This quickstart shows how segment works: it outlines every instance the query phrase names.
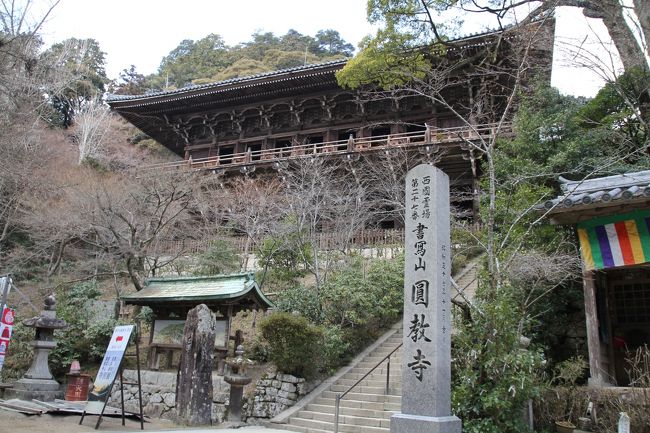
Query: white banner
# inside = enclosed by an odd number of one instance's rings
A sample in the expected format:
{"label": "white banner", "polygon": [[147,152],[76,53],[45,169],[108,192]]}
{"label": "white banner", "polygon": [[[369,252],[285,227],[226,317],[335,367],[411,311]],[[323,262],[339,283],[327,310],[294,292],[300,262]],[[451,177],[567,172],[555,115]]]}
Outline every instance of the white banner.
{"label": "white banner", "polygon": [[124,354],[134,327],[133,325],[124,325],[115,328],[96,378],[93,389],[89,394],[88,401],[86,408],[86,413],[97,414],[101,414],[103,408],[108,397],[109,392],[115,379]]}

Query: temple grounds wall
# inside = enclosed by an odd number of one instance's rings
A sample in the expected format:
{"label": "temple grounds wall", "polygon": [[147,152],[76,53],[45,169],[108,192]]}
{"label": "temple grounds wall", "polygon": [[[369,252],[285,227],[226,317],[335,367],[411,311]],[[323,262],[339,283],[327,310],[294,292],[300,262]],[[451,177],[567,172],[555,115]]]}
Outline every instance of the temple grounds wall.
{"label": "temple grounds wall", "polygon": [[271,372],[265,374],[256,384],[254,395],[248,398],[243,407],[242,413],[246,418],[246,423],[255,424],[270,420],[271,418],[296,404],[297,401],[316,387],[319,384],[315,382],[306,382],[305,379],[296,377],[288,374]]}
{"label": "temple grounds wall", "polygon": [[[173,419],[175,414],[176,386],[176,372],[141,371],[142,394],[143,410],[144,414],[156,418]],[[213,373],[213,396],[212,419],[213,425],[225,421],[229,400],[230,385],[225,382],[222,376]],[[135,413],[139,413],[138,398],[138,390],[136,385],[124,385],[125,410]],[[118,377],[113,388],[109,402],[109,406],[120,407],[120,382]],[[137,382],[137,370],[124,370],[124,383],[132,383]]]}

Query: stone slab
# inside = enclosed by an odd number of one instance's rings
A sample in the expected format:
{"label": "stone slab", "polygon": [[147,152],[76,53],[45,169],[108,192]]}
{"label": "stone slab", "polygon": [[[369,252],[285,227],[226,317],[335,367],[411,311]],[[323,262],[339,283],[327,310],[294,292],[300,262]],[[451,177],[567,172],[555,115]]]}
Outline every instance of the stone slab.
{"label": "stone slab", "polygon": [[449,177],[439,169],[427,164],[421,164],[409,171],[406,178],[404,301],[402,372],[402,405],[401,410],[402,414],[443,419],[451,415],[450,385],[451,381],[451,305],[450,216]]}
{"label": "stone slab", "polygon": [[390,427],[391,433],[462,433],[462,424],[460,419],[454,416],[433,417],[403,414],[396,414],[391,416]]}

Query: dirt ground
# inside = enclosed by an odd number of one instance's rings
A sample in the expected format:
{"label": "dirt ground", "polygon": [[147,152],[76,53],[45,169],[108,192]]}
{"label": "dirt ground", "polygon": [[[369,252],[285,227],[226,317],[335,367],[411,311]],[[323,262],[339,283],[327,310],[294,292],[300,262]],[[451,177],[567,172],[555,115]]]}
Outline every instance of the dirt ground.
{"label": "dirt ground", "polygon": [[[33,415],[25,415],[21,413],[0,409],[0,433],[70,433],[112,431],[135,431],[140,429],[139,420],[126,418],[126,425],[122,426],[121,417],[108,417],[104,416],[98,430],[94,430],[98,417],[94,415],[87,415],[84,419],[83,425],[79,425],[81,415],[57,415],[53,414]],[[181,428],[170,421],[158,419],[147,419],[144,425],[144,431]]]}

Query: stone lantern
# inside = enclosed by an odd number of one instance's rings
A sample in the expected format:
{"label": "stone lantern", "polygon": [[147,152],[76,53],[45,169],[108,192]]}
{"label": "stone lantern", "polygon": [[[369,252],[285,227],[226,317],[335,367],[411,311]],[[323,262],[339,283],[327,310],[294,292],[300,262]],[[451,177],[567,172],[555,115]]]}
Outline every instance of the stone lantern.
{"label": "stone lantern", "polygon": [[243,387],[251,382],[252,378],[245,375],[245,370],[247,365],[253,362],[243,357],[244,350],[242,345],[238,345],[235,352],[237,356],[235,359],[225,362],[231,367],[232,373],[224,375],[224,380],[230,384],[229,415],[228,421],[241,422],[241,413],[242,405]]}
{"label": "stone lantern", "polygon": [[25,373],[23,378],[14,383],[12,388],[6,391],[7,397],[25,400],[37,399],[44,401],[52,401],[57,398],[63,398],[63,393],[59,383],[55,380],[50,371],[48,361],[49,353],[58,345],[54,340],[54,331],[69,326],[64,320],[56,318],[56,301],[53,294],[45,298],[43,311],[37,316],[23,321],[24,326],[35,328],[35,339],[31,344],[34,348],[34,356],[29,370]]}

